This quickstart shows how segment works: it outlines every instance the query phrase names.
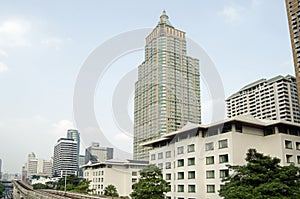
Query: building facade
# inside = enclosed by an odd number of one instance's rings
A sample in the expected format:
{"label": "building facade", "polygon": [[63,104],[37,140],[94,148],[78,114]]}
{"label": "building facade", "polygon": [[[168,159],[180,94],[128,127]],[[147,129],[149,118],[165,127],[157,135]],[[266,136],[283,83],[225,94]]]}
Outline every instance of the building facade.
{"label": "building facade", "polygon": [[0,159],[0,179],[2,179],[2,159]]}
{"label": "building facade", "polygon": [[299,103],[300,105],[300,96],[299,98],[300,92],[300,1],[298,0],[285,0],[286,2],[286,8],[288,19],[289,28],[291,44],[292,48],[293,59],[295,74],[297,85]]}
{"label": "building facade", "polygon": [[171,192],[167,193],[167,199],[203,199],[201,198],[219,199],[218,192],[222,184],[221,180],[231,174],[226,165],[242,165],[246,163],[245,160],[246,154],[249,148],[255,148],[258,152],[275,157],[281,158],[281,165],[295,164],[300,167],[300,125],[298,124],[285,121],[271,120],[261,120],[249,115],[245,115],[232,118],[210,125],[203,125],[189,124],[180,130],[166,135],[159,139],[144,144],[152,149],[150,152],[150,164],[155,164],[162,169],[163,178],[171,184]]}
{"label": "building facade", "polygon": [[100,144],[96,142],[93,142],[92,145],[87,148],[86,147],[85,156],[85,164],[86,164],[90,161],[93,163],[106,161],[107,160],[113,159],[113,152],[114,152],[113,148],[105,147],[100,147]]}
{"label": "building facade", "polygon": [[177,130],[182,127],[188,122],[201,123],[200,102],[200,87],[199,60],[191,57],[187,56],[185,32],[174,28],[169,21],[165,10],[160,17],[160,21],[154,30],[146,37],[145,56],[145,60],[138,66],[138,80],[135,84],[134,109],[134,150],[133,148],[134,159],[148,159],[148,149],[139,145],[150,140],[156,139],[166,134]]}
{"label": "building facade", "polygon": [[73,140],[75,139],[64,138],[60,138],[54,147],[53,166],[53,168],[52,173],[54,177],[62,176],[66,174],[78,174],[78,157],[77,142]]}
{"label": "building facade", "polygon": [[227,115],[229,118],[245,114],[250,114],[257,118],[262,119],[280,120],[284,120],[292,122],[300,123],[300,112],[298,100],[298,95],[295,77],[288,75],[284,77],[282,76],[277,76],[273,78],[268,80],[264,79],[259,80],[248,85],[244,87],[234,94],[229,97],[226,101],[227,105]]}
{"label": "building facade", "polygon": [[128,196],[132,191],[132,185],[138,181],[139,175],[139,171],[144,167],[148,165],[148,161],[128,160],[123,161],[113,160],[108,160],[100,163],[88,164],[83,166],[84,178],[92,182],[90,184],[90,189],[94,189],[93,193],[99,195],[103,195],[105,187],[111,184],[115,186],[119,195],[122,196]]}

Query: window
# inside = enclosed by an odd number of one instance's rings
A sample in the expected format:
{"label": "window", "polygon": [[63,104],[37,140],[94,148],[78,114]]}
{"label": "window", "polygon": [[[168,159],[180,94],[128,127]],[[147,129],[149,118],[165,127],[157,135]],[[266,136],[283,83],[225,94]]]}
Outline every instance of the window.
{"label": "window", "polygon": [[171,156],[171,151],[167,151],[165,155],[167,157],[165,158],[170,158]]}
{"label": "window", "polygon": [[238,123],[236,125],[235,123],[236,132],[242,132],[242,125]]}
{"label": "window", "polygon": [[208,156],[210,157],[206,157],[206,163],[207,165],[212,164],[214,164],[214,156]]}
{"label": "window", "polygon": [[193,144],[189,145],[188,146],[188,152],[194,152],[195,150],[195,145]]}
{"label": "window", "polygon": [[178,180],[183,179],[184,179],[184,172],[178,172],[177,175]]}
{"label": "window", "polygon": [[296,149],[299,150],[300,150],[300,142],[296,142]]}
{"label": "window", "polygon": [[184,192],[184,185],[178,185],[178,192]]}
{"label": "window", "polygon": [[195,165],[195,158],[188,158],[188,166]]}
{"label": "window", "polygon": [[285,148],[288,149],[292,149],[292,141],[286,140],[285,141]]}
{"label": "window", "polygon": [[195,193],[196,189],[195,191],[195,185],[188,185],[188,192],[191,193]]}
{"label": "window", "polygon": [[137,176],[137,172],[135,171],[133,171],[132,174],[132,176]]}
{"label": "window", "polygon": [[211,179],[215,178],[215,171],[213,170],[207,170],[206,173],[206,177],[207,179]]}
{"label": "window", "polygon": [[300,156],[297,156],[297,163],[300,164]]}
{"label": "window", "polygon": [[220,170],[220,178],[225,178],[229,176],[229,170],[227,169],[223,169],[225,170]]}
{"label": "window", "polygon": [[166,175],[166,180],[171,180],[171,175],[172,174],[168,173]]}
{"label": "window", "polygon": [[195,179],[195,171],[189,171],[188,174],[188,179]]}
{"label": "window", "polygon": [[158,153],[158,159],[162,159],[163,157],[163,153],[161,152],[162,153]]}
{"label": "window", "polygon": [[286,162],[288,163],[292,163],[293,161],[293,156],[291,155],[286,155]]}
{"label": "window", "polygon": [[137,179],[136,178],[132,178],[132,183],[136,183],[137,181]]}
{"label": "window", "polygon": [[228,162],[228,154],[224,154],[226,155],[219,155],[219,163],[224,163]]}
{"label": "window", "polygon": [[163,169],[163,163],[160,163],[157,165],[159,169]]}
{"label": "window", "polygon": [[215,185],[207,185],[207,193],[215,193]]}
{"label": "window", "polygon": [[177,150],[177,154],[183,154],[184,152],[184,147],[182,146],[180,147],[178,147]]}
{"label": "window", "polygon": [[220,140],[219,143],[219,149],[226,148],[228,147],[228,143],[227,139],[223,139],[225,140]]}
{"label": "window", "polygon": [[166,162],[166,169],[171,169],[171,162]]}
{"label": "window", "polygon": [[155,154],[152,154],[151,156],[151,160],[155,160]]}
{"label": "window", "polygon": [[184,159],[181,159],[176,162],[178,163],[177,166],[180,167],[184,166]]}
{"label": "window", "polygon": [[206,143],[205,146],[205,150],[208,151],[214,150],[214,143],[212,142],[208,143]]}

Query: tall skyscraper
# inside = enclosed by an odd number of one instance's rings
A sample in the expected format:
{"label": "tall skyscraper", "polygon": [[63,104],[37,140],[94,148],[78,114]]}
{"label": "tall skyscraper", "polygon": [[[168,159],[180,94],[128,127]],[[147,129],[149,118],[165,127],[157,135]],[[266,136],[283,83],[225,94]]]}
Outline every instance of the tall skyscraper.
{"label": "tall skyscraper", "polygon": [[300,0],[286,0],[286,7],[288,19],[290,35],[292,50],[294,66],[298,95],[298,101],[300,105],[300,96],[299,98],[300,92]]}
{"label": "tall skyscraper", "polygon": [[284,120],[293,122],[300,123],[300,111],[298,102],[298,98],[295,78],[289,75],[285,77],[281,76],[277,76],[268,80],[264,79],[259,80],[245,86],[237,92],[232,95],[226,100],[227,106],[227,114],[229,118],[245,114],[250,114],[257,118],[262,119],[280,120]]}
{"label": "tall skyscraper", "polygon": [[77,142],[78,160],[79,159],[80,147],[80,135],[78,131],[79,130],[72,129],[68,129],[67,132],[67,138],[72,139]]}
{"label": "tall skyscraper", "polygon": [[181,128],[188,122],[201,123],[200,100],[200,86],[199,63],[198,59],[187,56],[185,32],[184,32],[173,27],[165,11],[163,11],[158,24],[154,30],[146,37],[145,56],[145,60],[138,66],[138,80],[135,84],[134,111],[134,158],[139,160],[148,159],[148,149],[143,147],[139,144],[158,138],[167,133],[175,131]]}
{"label": "tall skyscraper", "polygon": [[60,138],[54,147],[53,166],[53,176],[61,176],[67,174],[78,174],[78,159],[77,146],[77,142],[72,139],[66,138]]}
{"label": "tall skyscraper", "polygon": [[87,163],[90,161],[93,163],[99,162],[103,162],[107,160],[113,159],[113,148],[104,147],[100,147],[100,144],[96,142],[93,142],[92,145],[87,148],[85,152],[85,163]]}

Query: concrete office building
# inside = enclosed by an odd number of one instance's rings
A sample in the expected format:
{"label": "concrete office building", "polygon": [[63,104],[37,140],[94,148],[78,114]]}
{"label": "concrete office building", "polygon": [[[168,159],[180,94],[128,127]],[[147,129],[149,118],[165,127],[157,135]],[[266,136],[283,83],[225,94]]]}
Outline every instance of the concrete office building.
{"label": "concrete office building", "polygon": [[135,84],[134,109],[134,146],[133,150],[134,158],[139,160],[148,159],[148,153],[147,149],[139,145],[150,140],[156,139],[166,134],[177,130],[182,127],[188,122],[201,123],[200,102],[200,86],[199,63],[198,59],[187,56],[187,50],[185,32],[177,29],[171,24],[165,11],[162,14],[158,23],[154,30],[147,36],[145,50],[145,60],[138,67],[138,80]]}
{"label": "concrete office building", "polygon": [[107,160],[113,159],[113,152],[114,152],[113,148],[105,147],[100,147],[100,144],[96,142],[93,142],[92,145],[87,148],[86,147],[85,156],[85,161],[86,165],[90,160],[93,163],[106,161]]}
{"label": "concrete office building", "polygon": [[292,48],[293,59],[295,74],[297,85],[298,97],[299,103],[300,105],[300,96],[299,98],[300,92],[300,1],[298,0],[285,0],[286,2],[286,8],[288,19],[289,28],[291,44]]}
{"label": "concrete office building", "polygon": [[103,195],[105,187],[111,184],[115,186],[119,195],[122,196],[128,196],[132,191],[132,185],[138,181],[139,175],[139,171],[144,167],[148,165],[148,161],[128,160],[123,161],[115,160],[108,160],[100,163],[88,164],[83,166],[84,178],[91,181],[89,188],[94,190],[93,192],[94,194]]}
{"label": "concrete office building", "polygon": [[150,141],[143,145],[151,148],[150,155],[150,164],[155,164],[162,168],[163,178],[171,183],[171,192],[167,193],[167,199],[179,199],[188,198],[199,199],[206,198],[215,199],[219,198],[218,191],[222,184],[221,179],[229,175],[230,173],[226,165],[242,165],[246,163],[245,160],[246,154],[249,148],[254,148],[259,152],[273,157],[277,157],[281,159],[281,165],[288,165],[292,163],[300,167],[300,124],[276,120],[265,120],[257,119],[249,115],[243,115],[224,120],[213,124],[208,125],[188,124],[180,130],[167,134],[156,140]]}
{"label": "concrete office building", "polygon": [[27,165],[26,170],[27,168],[27,178],[31,178],[33,175],[37,175],[38,171],[38,159],[36,157],[35,153],[32,152],[28,154],[27,164],[25,165]]}
{"label": "concrete office building", "polygon": [[257,118],[261,119],[282,120],[299,123],[300,121],[300,111],[298,101],[298,97],[295,78],[289,75],[284,77],[279,75],[275,77],[268,80],[264,79],[259,80],[248,85],[244,87],[234,94],[229,97],[226,101],[227,105],[227,114],[229,118],[245,114],[250,114]]}
{"label": "concrete office building", "polygon": [[67,174],[78,174],[78,152],[77,148],[78,144],[77,143],[74,139],[64,138],[60,138],[54,147],[53,166],[53,170],[52,172],[54,177],[61,176]]}

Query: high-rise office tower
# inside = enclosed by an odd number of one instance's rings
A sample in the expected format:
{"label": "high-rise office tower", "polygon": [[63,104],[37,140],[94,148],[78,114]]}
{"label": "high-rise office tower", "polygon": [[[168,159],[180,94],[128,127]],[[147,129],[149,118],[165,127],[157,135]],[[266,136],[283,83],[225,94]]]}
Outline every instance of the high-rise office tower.
{"label": "high-rise office tower", "polygon": [[289,75],[285,77],[281,76],[277,76],[268,80],[264,79],[259,80],[245,86],[237,92],[232,95],[226,100],[227,104],[227,114],[229,118],[245,114],[250,114],[257,118],[262,119],[280,120],[284,120],[293,122],[300,123],[300,111],[298,102],[298,98],[295,78]]}
{"label": "high-rise office tower", "polygon": [[113,148],[105,147],[100,147],[100,144],[96,142],[93,142],[92,145],[87,148],[86,147],[85,156],[85,163],[88,163],[90,160],[92,163],[99,162],[103,162],[107,160],[113,159]]}
{"label": "high-rise office tower", "polygon": [[286,0],[286,7],[288,19],[290,35],[292,50],[294,66],[298,95],[298,101],[300,105],[300,96],[299,98],[300,92],[300,0]]}
{"label": "high-rise office tower", "polygon": [[77,142],[72,139],[66,138],[60,138],[54,147],[53,166],[52,173],[53,171],[53,176],[62,176],[66,174],[78,174],[78,159],[77,146]]}
{"label": "high-rise office tower", "polygon": [[78,160],[79,159],[80,145],[80,135],[78,131],[79,130],[72,129],[68,129],[67,132],[67,138],[72,139],[77,142]]}
{"label": "high-rise office tower", "polygon": [[188,122],[201,123],[200,102],[200,86],[199,63],[198,59],[187,56],[185,32],[177,29],[172,26],[164,10],[158,24],[146,39],[145,54],[145,60],[138,66],[138,80],[135,84],[134,109],[134,158],[139,160],[148,159],[148,149],[139,144],[158,138],[167,133],[175,131],[182,127]]}

